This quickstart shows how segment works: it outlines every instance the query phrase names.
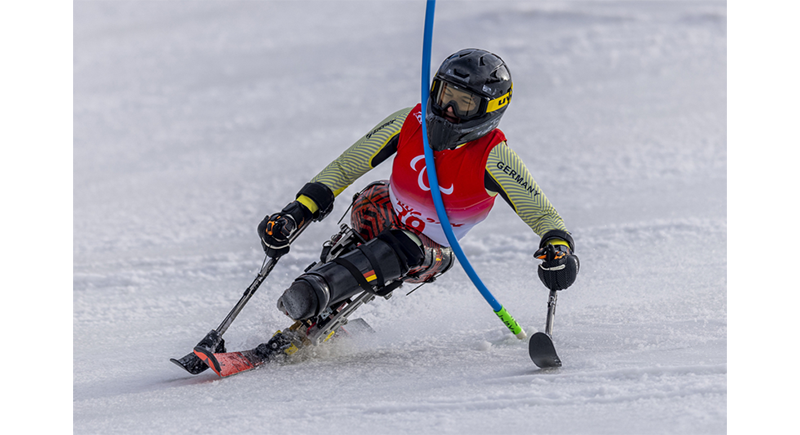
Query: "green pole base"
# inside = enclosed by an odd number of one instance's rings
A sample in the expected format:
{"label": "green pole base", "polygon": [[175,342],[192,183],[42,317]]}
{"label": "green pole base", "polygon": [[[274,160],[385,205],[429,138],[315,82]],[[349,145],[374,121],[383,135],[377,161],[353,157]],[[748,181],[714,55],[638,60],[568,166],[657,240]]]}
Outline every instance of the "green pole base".
{"label": "green pole base", "polygon": [[501,307],[500,311],[496,311],[495,313],[503,322],[507,327],[518,339],[523,340],[527,338],[527,334],[512,316],[508,313],[504,307]]}

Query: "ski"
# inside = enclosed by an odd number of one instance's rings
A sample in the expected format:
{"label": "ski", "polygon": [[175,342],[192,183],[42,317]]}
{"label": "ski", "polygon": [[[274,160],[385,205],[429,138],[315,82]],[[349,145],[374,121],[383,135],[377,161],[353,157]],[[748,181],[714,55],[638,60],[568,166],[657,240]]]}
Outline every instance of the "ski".
{"label": "ski", "polygon": [[562,363],[556,352],[551,336],[543,332],[537,332],[530,338],[529,345],[529,354],[534,363],[541,368],[550,368],[561,367]]}
{"label": "ski", "polygon": [[[198,346],[194,348],[194,354],[205,366],[210,367],[219,377],[226,377],[254,369],[269,362],[285,360],[289,356],[308,346],[315,346],[328,341],[335,336],[346,336],[365,332],[369,333],[374,331],[364,320],[359,318],[348,322],[348,317],[360,306],[372,300],[376,296],[366,291],[352,300],[348,299],[334,309],[327,309],[325,313],[312,320],[298,321],[284,331],[277,331],[267,343],[263,343],[251,350],[231,352],[215,352],[204,346]],[[345,324],[350,326],[350,331],[344,328]]]}
{"label": "ski", "polygon": [[265,362],[256,354],[254,350],[213,354],[204,348],[196,348],[193,353],[220,377],[225,377],[253,369],[261,365]]}
{"label": "ski", "polygon": [[254,349],[242,351],[214,353],[203,347],[195,347],[194,354],[220,377],[226,377],[254,369],[268,362],[280,360],[300,349],[293,341],[293,334],[279,331],[266,343],[262,343]]}
{"label": "ski", "polygon": [[[363,319],[348,320],[355,310],[379,296],[388,299],[392,296],[391,292],[403,282],[399,281],[393,286],[388,286],[380,292],[366,290],[355,297],[346,299],[326,308],[318,316],[302,321],[297,321],[283,332],[277,331],[269,341],[249,350],[230,352],[226,352],[224,342],[221,336],[264,278],[268,275],[277,259],[273,259],[262,267],[262,271],[231,312],[217,330],[213,330],[194,348],[193,352],[179,359],[169,360],[192,374],[198,374],[210,367],[219,377],[226,377],[254,369],[266,363],[281,360],[308,346],[315,346],[328,341],[335,336],[349,336],[353,333],[375,332]],[[323,245],[323,251],[320,257],[322,264],[328,263],[354,247],[358,240],[365,242],[355,231],[343,224],[339,232]],[[316,261],[305,270],[307,271],[317,266]]]}

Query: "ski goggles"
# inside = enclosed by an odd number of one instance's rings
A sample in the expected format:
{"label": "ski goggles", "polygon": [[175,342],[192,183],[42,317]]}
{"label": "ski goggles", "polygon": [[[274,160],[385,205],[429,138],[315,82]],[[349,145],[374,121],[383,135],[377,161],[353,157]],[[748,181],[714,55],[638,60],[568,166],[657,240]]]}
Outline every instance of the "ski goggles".
{"label": "ski goggles", "polygon": [[466,89],[445,81],[439,79],[435,79],[432,86],[431,97],[432,106],[438,110],[444,112],[448,106],[452,107],[455,114],[461,121],[465,121],[476,118],[490,112],[495,111],[507,105],[510,100],[512,90],[497,98],[493,99],[480,95],[474,93]]}

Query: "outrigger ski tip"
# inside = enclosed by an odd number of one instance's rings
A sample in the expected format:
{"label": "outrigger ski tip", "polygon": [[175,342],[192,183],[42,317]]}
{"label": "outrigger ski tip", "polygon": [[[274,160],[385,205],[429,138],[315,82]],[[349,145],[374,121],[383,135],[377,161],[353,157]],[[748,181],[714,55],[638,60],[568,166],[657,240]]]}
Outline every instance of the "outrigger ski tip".
{"label": "outrigger ski tip", "polygon": [[543,332],[536,332],[531,338],[529,342],[529,354],[534,363],[541,368],[552,368],[561,367],[562,363],[556,352],[551,336]]}
{"label": "outrigger ski tip", "polygon": [[533,362],[540,368],[552,368],[561,367],[562,363],[556,352],[552,338],[552,334],[557,300],[557,290],[551,290],[548,299],[548,307],[545,332],[537,332],[530,337],[529,344],[529,355]]}

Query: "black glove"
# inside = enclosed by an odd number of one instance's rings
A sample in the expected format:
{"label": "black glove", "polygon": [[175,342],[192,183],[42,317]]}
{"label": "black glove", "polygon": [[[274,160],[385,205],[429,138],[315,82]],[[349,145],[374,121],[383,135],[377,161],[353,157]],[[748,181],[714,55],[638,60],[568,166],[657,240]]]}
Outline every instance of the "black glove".
{"label": "black glove", "polygon": [[286,206],[282,211],[266,217],[262,221],[258,227],[258,231],[262,246],[267,256],[274,258],[279,257],[289,252],[290,240],[298,228],[302,227],[304,223],[312,218],[311,212],[304,206],[298,202],[294,201]]}
{"label": "black glove", "polygon": [[565,245],[559,245],[545,244],[547,245],[539,249],[534,253],[534,257],[543,261],[538,268],[538,275],[545,286],[551,290],[564,290],[575,282],[580,266],[579,258],[574,255],[569,247]]}

